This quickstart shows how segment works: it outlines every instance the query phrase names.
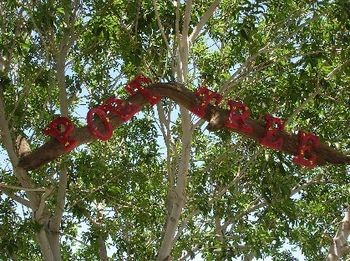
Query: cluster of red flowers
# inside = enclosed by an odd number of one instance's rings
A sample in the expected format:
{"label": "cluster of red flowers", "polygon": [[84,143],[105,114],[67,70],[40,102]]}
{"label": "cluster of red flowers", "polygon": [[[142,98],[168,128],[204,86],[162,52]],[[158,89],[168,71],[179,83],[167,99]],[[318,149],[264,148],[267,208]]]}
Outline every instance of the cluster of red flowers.
{"label": "cluster of red flowers", "polygon": [[[88,129],[92,135],[101,140],[105,141],[111,138],[113,130],[108,115],[115,115],[125,122],[132,118],[141,108],[122,99],[112,97],[104,101],[103,104],[93,108],[88,111],[87,118]],[[43,131],[44,134],[51,136],[64,145],[66,153],[78,145],[76,141],[71,136],[74,130],[74,124],[68,117],[58,117],[49,124]],[[250,116],[250,110],[243,102],[228,100],[229,114],[226,120],[224,126],[242,133],[249,134],[254,130],[247,121]],[[300,131],[298,136],[299,138],[298,154],[293,158],[293,162],[306,167],[312,168],[316,166],[316,155],[313,154],[313,150],[319,146],[319,141],[318,137],[312,134]],[[280,119],[267,114],[264,118],[266,125],[264,137],[260,140],[260,144],[276,150],[281,150],[283,145],[283,138],[281,134],[284,130],[284,122]],[[207,107],[211,102],[217,106],[219,105],[223,98],[220,94],[212,91],[204,87],[200,87],[196,92],[196,96],[201,99],[201,103],[190,110],[196,115],[202,118],[205,117]],[[154,95],[150,90],[143,87],[151,83],[150,79],[142,75],[139,75],[125,87],[126,91],[131,95],[135,94],[136,89],[149,101],[152,106],[156,104],[160,101],[161,97]],[[105,127],[103,133],[95,126],[93,120],[96,115]]]}

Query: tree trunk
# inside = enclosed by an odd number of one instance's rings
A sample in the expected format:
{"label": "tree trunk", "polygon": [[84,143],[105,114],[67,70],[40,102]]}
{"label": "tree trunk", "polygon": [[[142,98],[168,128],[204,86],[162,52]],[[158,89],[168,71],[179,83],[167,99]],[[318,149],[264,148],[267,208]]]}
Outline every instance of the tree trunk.
{"label": "tree trunk", "polygon": [[101,261],[106,261],[108,260],[107,251],[104,239],[103,240],[102,236],[99,236],[98,239],[99,254],[100,258]]}
{"label": "tree trunk", "polygon": [[[168,214],[165,232],[157,258],[158,261],[170,260],[171,247],[173,246],[176,230],[178,226],[181,213],[185,204],[187,180],[190,160],[192,136],[193,131],[190,113],[184,107],[180,106],[181,118],[181,126],[182,132],[181,141],[182,145],[181,154],[181,158],[179,164],[179,169],[177,175],[177,183],[174,189],[174,196],[171,200],[169,210],[172,210]],[[191,16],[192,0],[186,2],[186,3],[182,34],[180,37],[179,26],[179,2],[177,2],[176,11],[176,35],[178,42],[178,58],[176,66],[176,78],[179,83],[187,83],[188,75],[188,66],[189,50],[188,33]]]}
{"label": "tree trunk", "polygon": [[44,228],[42,228],[37,234],[37,241],[38,241],[41,252],[45,261],[56,261],[53,254],[48,238],[45,232]]}
{"label": "tree trunk", "polygon": [[60,236],[58,232],[53,232],[51,231],[47,233],[48,235],[49,241],[54,258],[55,261],[60,261],[62,260],[60,250]]}
{"label": "tree trunk", "polygon": [[337,232],[335,236],[332,240],[332,241],[326,260],[329,261],[335,261],[340,260],[341,257],[347,253],[350,252],[350,247],[348,246],[347,239],[349,237],[350,233],[350,206],[348,206],[343,219],[341,222]]}

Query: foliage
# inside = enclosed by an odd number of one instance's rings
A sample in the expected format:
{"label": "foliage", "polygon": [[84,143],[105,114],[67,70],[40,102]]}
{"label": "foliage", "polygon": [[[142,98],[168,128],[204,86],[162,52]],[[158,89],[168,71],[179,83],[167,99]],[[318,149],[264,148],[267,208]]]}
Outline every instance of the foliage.
{"label": "foliage", "polygon": [[[177,62],[178,56],[175,24],[177,11],[170,1],[158,1],[157,8],[169,44],[175,47],[173,51],[168,50],[161,33],[152,1],[93,0],[85,1],[19,1],[4,1],[0,5],[0,86],[13,139],[19,134],[26,137],[33,150],[48,140],[40,130],[59,113],[60,105],[56,62],[67,33],[71,33],[72,41],[65,62],[65,81],[71,117],[79,127],[86,125],[86,111],[110,96],[127,97],[122,86],[141,71],[156,81],[173,81],[176,77],[173,68]],[[350,7],[347,1],[340,0],[274,1],[223,0],[190,50],[187,88],[195,89],[201,84],[224,94],[226,98],[240,99],[248,105],[254,118],[270,113],[288,120],[287,130],[294,131],[301,129],[312,132],[342,151],[349,152],[350,79],[349,54]],[[323,260],[349,200],[349,168],[342,166],[329,166],[307,171],[292,164],[289,156],[263,148],[239,135],[222,132],[209,133],[202,125],[193,134],[186,201],[180,221],[185,227],[172,247],[172,258],[177,260],[186,255],[191,259],[199,253],[207,260],[232,260],[239,257],[252,255],[257,258],[271,256],[276,260],[297,260],[286,248],[285,242],[299,247],[307,260]],[[58,186],[60,165],[67,164],[69,173],[65,210],[60,230],[62,234],[61,251],[64,260],[99,260],[98,240],[102,238],[106,243],[109,255],[114,260],[153,260],[157,254],[163,237],[167,215],[167,198],[170,188],[169,170],[178,171],[182,135],[179,108],[168,100],[163,100],[162,107],[171,117],[170,130],[173,144],[167,148],[162,135],[157,108],[148,108],[114,132],[113,138],[106,142],[97,141],[80,147],[58,161],[30,173],[36,187]],[[0,259],[6,260],[15,255],[20,260],[41,260],[40,251],[35,239],[36,225],[31,219],[32,214],[27,207],[23,214],[20,205],[2,194],[0,204]],[[193,1],[191,14],[190,33],[213,1]],[[3,164],[1,168],[0,181],[9,184],[18,184],[12,168]],[[185,12],[185,4],[178,0],[181,31]],[[56,198],[50,195],[47,200],[50,212],[54,209]]]}

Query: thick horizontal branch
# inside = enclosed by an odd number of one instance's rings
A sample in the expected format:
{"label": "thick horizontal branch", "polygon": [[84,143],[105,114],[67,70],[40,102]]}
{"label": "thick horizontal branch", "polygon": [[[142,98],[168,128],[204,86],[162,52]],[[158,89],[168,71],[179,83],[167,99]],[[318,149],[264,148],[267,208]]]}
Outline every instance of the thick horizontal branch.
{"label": "thick horizontal branch", "polygon": [[[18,166],[27,170],[33,170],[38,168],[49,162],[53,161],[65,153],[64,146],[52,138],[51,140],[29,154],[22,157],[19,162]],[[149,85],[154,94],[163,97],[168,97],[189,110],[198,105],[200,101],[195,94],[180,84],[172,82],[173,83],[158,83]],[[333,164],[350,164],[350,157],[343,154],[325,144],[321,143],[320,147],[314,151],[317,157],[317,165],[324,165],[328,163]],[[209,105],[206,111],[205,120],[209,122],[208,130],[215,131],[226,128],[224,122],[228,115],[229,111],[221,108]],[[254,130],[249,134],[242,134],[249,138],[259,141],[265,135],[265,124],[262,120],[248,119],[247,123],[251,125]],[[294,134],[289,134],[284,132],[282,135],[284,140],[282,151],[291,155],[296,155],[298,148],[298,137]],[[71,137],[77,141],[77,145],[86,144],[97,139],[91,134],[86,126],[76,129]],[[134,104],[142,107],[148,104],[147,99],[142,96],[138,91],[137,93],[129,97],[128,101]],[[124,123],[118,118],[111,115],[111,124],[114,130]]]}

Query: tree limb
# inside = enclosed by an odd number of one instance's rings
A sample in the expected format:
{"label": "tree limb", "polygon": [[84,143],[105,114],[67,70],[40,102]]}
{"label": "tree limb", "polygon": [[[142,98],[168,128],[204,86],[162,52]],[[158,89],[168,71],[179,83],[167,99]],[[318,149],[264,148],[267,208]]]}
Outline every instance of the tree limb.
{"label": "tree limb", "polygon": [[[244,170],[240,170],[236,175],[234,179],[226,186],[222,188],[214,193],[212,198],[208,201],[208,205],[211,205],[219,199],[220,199],[223,194],[232,186],[241,179],[238,179],[242,177],[245,175]],[[194,216],[198,215],[201,211],[197,208],[189,214],[184,219],[179,227],[176,235],[174,239],[174,243],[179,239],[187,225],[192,219]],[[226,154],[221,154],[215,161],[210,164],[208,164],[208,166],[212,166],[218,164],[228,155]],[[202,173],[209,171],[210,167],[205,168]],[[249,165],[245,164],[245,169],[247,169]],[[241,161],[241,157],[240,159],[236,161]]]}
{"label": "tree limb", "polygon": [[341,71],[342,68],[350,63],[350,60],[346,60],[345,62],[340,64],[331,71],[325,78],[325,80],[329,80],[333,77],[340,71]]}
{"label": "tree limb", "polygon": [[195,41],[199,34],[202,29],[207,22],[213,14],[215,10],[219,5],[221,1],[222,0],[215,0],[208,9],[205,13],[201,18],[197,25],[196,25],[194,29],[189,37],[189,42],[192,43]]}
{"label": "tree limb", "polygon": [[[34,170],[55,159],[64,154],[64,146],[52,139],[31,153],[21,158],[19,162],[18,166],[27,170]],[[164,97],[168,97],[189,110],[201,102],[194,93],[187,89],[182,84],[174,83],[157,83],[150,86],[154,94]],[[325,144],[321,143],[319,148],[314,151],[317,158],[317,164],[321,166],[328,163],[333,164],[350,164],[350,157],[343,154]],[[209,105],[207,109],[204,119],[210,123],[207,128],[212,131],[221,129],[225,129],[224,122],[228,115],[228,110],[226,110]],[[283,131],[282,135],[284,142],[281,151],[291,155],[296,155],[298,148],[298,138],[296,134],[289,134]],[[258,141],[265,135],[265,125],[263,121],[249,118],[246,122],[252,126],[253,131],[249,134],[242,134],[247,137]],[[97,139],[89,131],[87,127],[76,128],[71,137],[77,140],[78,145],[89,143]],[[147,100],[139,93],[135,93],[126,100],[135,105],[144,106],[147,104]],[[124,123],[118,118],[110,115],[111,125],[115,129]]]}
{"label": "tree limb", "polygon": [[152,0],[153,6],[155,11],[155,15],[157,20],[158,26],[160,30],[162,37],[169,52],[171,53],[172,50],[170,46],[166,36],[165,33],[164,28],[161,22],[159,14],[157,7],[157,3],[156,0]]}
{"label": "tree limb", "polygon": [[326,258],[326,261],[333,261],[340,260],[341,257],[345,254],[349,252],[349,248],[347,240],[350,234],[350,207],[349,205],[347,209],[346,209],[344,217],[340,224],[337,232],[333,239]]}
{"label": "tree limb", "polygon": [[[227,229],[227,228],[236,221],[241,219],[245,216],[261,208],[268,206],[268,204],[265,200],[260,197],[258,197],[251,203],[249,207],[242,211],[237,213],[231,217],[222,225],[221,224],[221,229],[225,234]],[[321,182],[319,180],[322,175],[322,173],[317,175],[307,182],[303,184],[300,184],[293,188],[290,194],[290,198],[292,196],[311,185]],[[246,256],[244,260],[252,260],[252,257],[253,259],[255,254],[253,250]],[[199,245],[197,245],[192,249],[192,253],[195,252],[199,251],[200,249]],[[240,250],[244,250],[248,246],[239,246]],[[334,259],[330,260],[326,260],[328,261],[332,261],[337,260],[339,259]],[[344,252],[348,249],[343,248]],[[180,260],[184,260],[183,258]],[[186,258],[188,255],[187,253]]]}
{"label": "tree limb", "polygon": [[[167,220],[165,224],[165,231],[157,257],[157,261],[162,261],[168,259],[170,255],[176,230],[178,225],[182,210],[185,204],[186,198],[186,189],[190,159],[192,138],[192,124],[189,112],[185,107],[180,104],[181,122],[181,128],[182,132],[181,137],[181,155],[178,168],[176,185],[173,187],[170,183],[169,186],[167,201],[167,210],[168,208]],[[178,82],[187,83],[188,75],[188,66],[189,50],[188,35],[192,5],[192,0],[188,0],[186,3],[182,34],[182,37],[178,46],[178,56],[177,73],[176,77]]]}
{"label": "tree limb", "polygon": [[57,195],[57,201],[54,214],[50,221],[50,229],[53,231],[57,232],[59,229],[64,210],[65,200],[66,191],[68,178],[67,168],[63,167],[61,171],[59,181]]}
{"label": "tree limb", "polygon": [[[1,140],[7,152],[14,170],[15,175],[22,187],[29,188],[34,188],[33,182],[24,169],[17,166],[19,161],[12,138],[8,122],[6,118],[5,111],[5,106],[2,95],[0,93],[0,122]],[[33,191],[27,191],[27,195],[31,203],[32,210],[36,209],[39,203],[39,196]]]}
{"label": "tree limb", "polygon": [[37,208],[34,212],[34,215],[36,220],[40,220],[42,218],[43,214],[46,209],[45,210],[46,204],[46,200],[50,195],[52,192],[54,188],[52,187],[48,187],[42,195],[40,201],[40,205],[39,203],[38,210]]}
{"label": "tree limb", "polygon": [[[187,37],[188,37],[189,28],[190,20],[192,5],[192,0],[188,0],[187,2],[186,0],[186,4],[184,17],[183,28],[182,32],[183,38],[184,39],[187,41],[188,41]],[[186,72],[187,74],[187,71]]]}
{"label": "tree limb", "polygon": [[3,189],[0,190],[7,196],[19,203],[29,208],[30,208],[30,202],[26,199],[17,195],[14,193],[10,191]]}
{"label": "tree limb", "polygon": [[180,107],[181,112],[182,116],[182,134],[181,139],[182,143],[181,158],[180,160],[176,186],[172,192],[171,190],[172,199],[169,203],[171,210],[168,216],[165,233],[158,255],[157,260],[163,260],[169,256],[170,256],[170,252],[173,245],[175,236],[176,230],[178,226],[181,213],[186,201],[186,189],[187,183],[191,149],[192,135],[191,124],[191,120],[188,112],[184,111],[184,107]]}

